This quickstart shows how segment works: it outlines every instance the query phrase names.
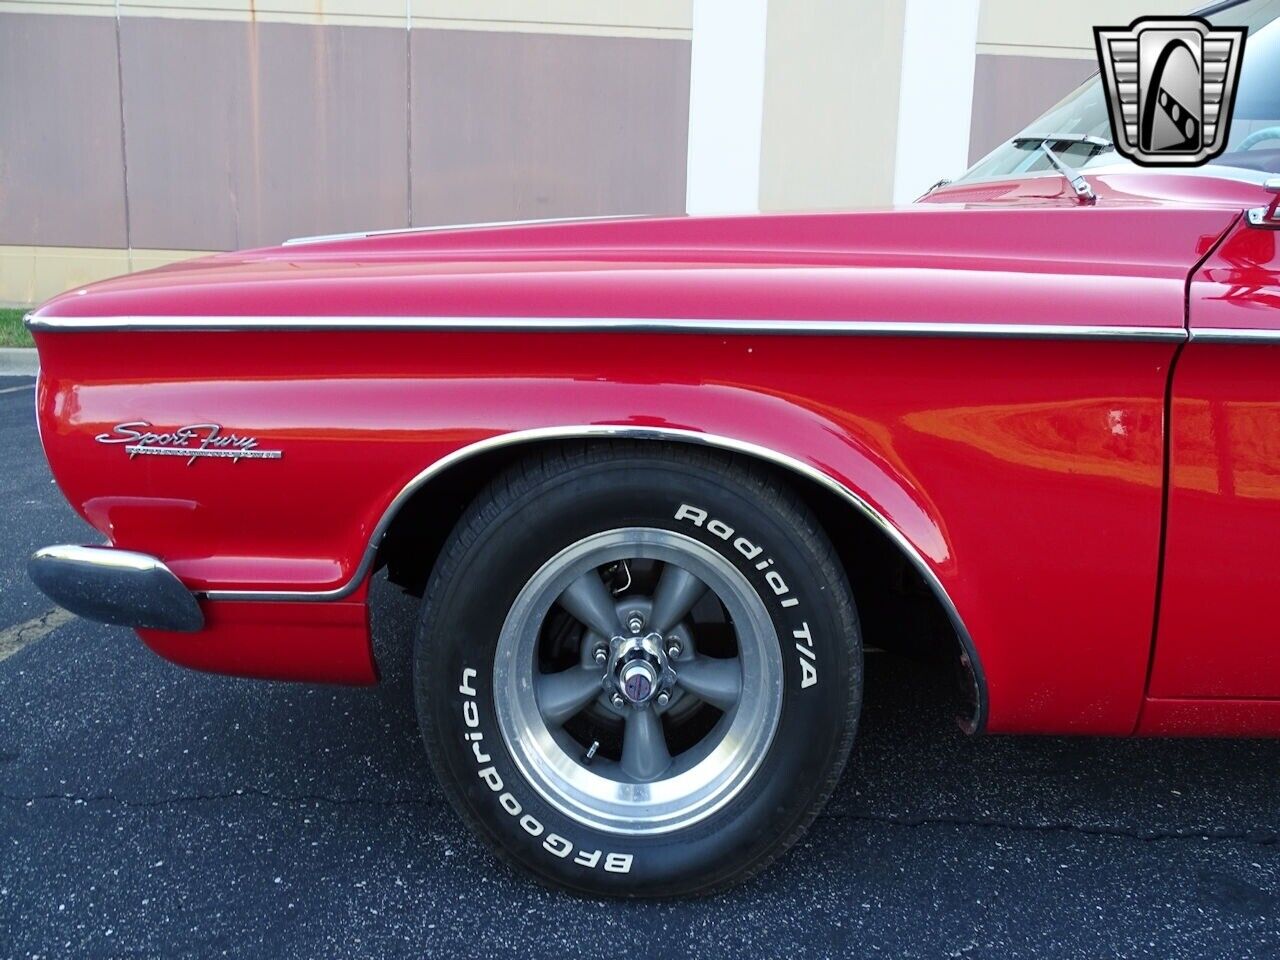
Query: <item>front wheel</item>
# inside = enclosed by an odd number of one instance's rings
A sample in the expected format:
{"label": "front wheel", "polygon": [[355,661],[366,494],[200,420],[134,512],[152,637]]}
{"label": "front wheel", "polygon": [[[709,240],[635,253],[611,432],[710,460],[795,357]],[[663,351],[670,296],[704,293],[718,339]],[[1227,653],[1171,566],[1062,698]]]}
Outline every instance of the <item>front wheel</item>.
{"label": "front wheel", "polygon": [[425,742],[440,781],[461,816],[505,858],[553,884],[595,894],[650,896],[702,893],[740,880],[766,866],[799,837],[832,792],[851,746],[861,691],[861,646],[852,596],[831,544],[803,503],[769,473],[704,450],[643,444],[608,444],[557,450],[526,461],[496,480],[471,506],[446,544],[429,584],[415,646],[415,695]]}

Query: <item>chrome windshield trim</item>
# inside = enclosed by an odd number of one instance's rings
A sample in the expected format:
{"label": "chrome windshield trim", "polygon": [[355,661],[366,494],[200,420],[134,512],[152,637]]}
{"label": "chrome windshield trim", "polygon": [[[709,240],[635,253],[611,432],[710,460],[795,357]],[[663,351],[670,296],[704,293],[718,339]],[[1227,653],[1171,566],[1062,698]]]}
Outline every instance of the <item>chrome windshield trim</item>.
{"label": "chrome windshield trim", "polygon": [[1280,329],[1217,328],[1194,329],[1191,334],[1191,342],[1196,343],[1280,343]]}
{"label": "chrome windshield trim", "polygon": [[1236,6],[1243,4],[1247,0],[1218,0],[1193,11],[1190,16],[1205,17],[1222,12]]}
{"label": "chrome windshield trim", "polygon": [[583,223],[624,219],[645,219],[645,214],[632,213],[581,217],[568,217],[448,224],[411,227],[379,229],[297,237],[284,240],[281,246],[294,246],[398,235],[412,235],[439,232],[469,230],[479,230],[505,227],[554,224]]}
{"label": "chrome windshield trim", "polygon": [[708,446],[766,461],[815,482],[851,505],[883,532],[901,550],[927,583],[947,614],[968,659],[975,685],[976,705],[974,716],[968,721],[967,732],[979,732],[985,724],[987,699],[985,679],[974,641],[939,576],[913,543],[870,503],[819,468],[764,446],[723,436],[673,428],[591,424],[537,428],[499,434],[456,449],[428,466],[408,482],[384,510],[355,572],[343,586],[325,591],[206,590],[197,595],[215,601],[335,601],[354,593],[373,571],[380,545],[400,508],[425,484],[448,469],[475,456],[503,448],[540,441],[600,438],[675,441]]}
{"label": "chrome windshield trim", "polygon": [[25,324],[33,331],[229,332],[238,330],[297,331],[349,330],[374,331],[616,332],[722,335],[875,336],[1037,339],[1184,340],[1186,335],[1182,327],[992,323],[909,322],[865,320],[536,317],[409,317],[169,316],[49,317],[30,315]]}

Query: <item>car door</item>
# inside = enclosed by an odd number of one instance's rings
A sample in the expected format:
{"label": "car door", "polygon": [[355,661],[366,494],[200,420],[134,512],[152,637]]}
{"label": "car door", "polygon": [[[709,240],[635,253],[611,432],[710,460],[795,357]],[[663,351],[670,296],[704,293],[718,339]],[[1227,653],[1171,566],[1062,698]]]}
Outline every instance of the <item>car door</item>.
{"label": "car door", "polygon": [[1280,258],[1275,227],[1252,225],[1245,217],[1192,278],[1188,303],[1191,337],[1177,361],[1172,384],[1166,541],[1155,658],[1148,693],[1151,698],[1263,700],[1280,697]]}

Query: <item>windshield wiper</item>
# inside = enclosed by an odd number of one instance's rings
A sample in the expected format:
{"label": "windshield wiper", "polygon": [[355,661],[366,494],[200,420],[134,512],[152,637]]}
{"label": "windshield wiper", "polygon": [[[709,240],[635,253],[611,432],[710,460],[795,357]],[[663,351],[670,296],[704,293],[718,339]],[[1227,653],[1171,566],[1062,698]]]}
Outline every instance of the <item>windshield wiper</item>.
{"label": "windshield wiper", "polygon": [[1011,142],[1014,146],[1038,146],[1049,143],[1085,144],[1094,147],[1091,156],[1114,150],[1114,143],[1105,137],[1094,135],[1069,133],[1065,134],[1035,135],[1031,136],[1027,135],[1015,137]]}
{"label": "windshield wiper", "polygon": [[1096,203],[1096,195],[1085,177],[1068,165],[1049,147],[1047,142],[1040,142],[1040,149],[1046,156],[1051,164],[1068,182],[1074,192],[1079,203],[1089,205]]}
{"label": "windshield wiper", "polygon": [[1049,145],[1050,143],[1087,145],[1092,148],[1089,154],[1089,158],[1115,149],[1113,141],[1101,136],[1075,133],[1017,136],[1010,142],[1016,147],[1037,147],[1044,153],[1055,170],[1067,179],[1075,194],[1078,201],[1082,204],[1092,204],[1096,202],[1096,196],[1090,185],[1084,176],[1065,162]]}

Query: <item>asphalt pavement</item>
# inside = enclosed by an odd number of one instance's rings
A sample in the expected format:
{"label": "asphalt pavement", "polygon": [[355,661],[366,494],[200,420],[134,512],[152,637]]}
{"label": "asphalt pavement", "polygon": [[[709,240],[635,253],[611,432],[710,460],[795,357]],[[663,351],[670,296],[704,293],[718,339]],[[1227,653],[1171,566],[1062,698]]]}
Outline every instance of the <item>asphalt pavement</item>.
{"label": "asphalt pavement", "polygon": [[746,885],[712,899],[641,903],[596,902],[550,891],[503,868],[469,835],[443,799],[419,744],[408,683],[408,646],[416,602],[380,581],[373,593],[373,618],[384,682],[374,689],[355,689],[237,680],[187,672],[153,657],[129,631],[56,616],[23,575],[26,556],[41,544],[98,539],[62,500],[42,458],[33,422],[31,379],[0,378],[0,958],[15,957],[656,957],[1280,957],[1280,742],[964,737],[952,723],[953,705],[912,663],[883,655],[870,656],[862,729],[844,782],[806,839],[777,865]]}

